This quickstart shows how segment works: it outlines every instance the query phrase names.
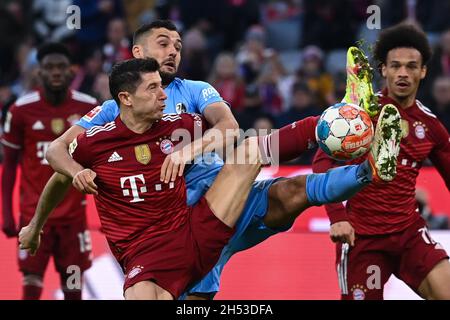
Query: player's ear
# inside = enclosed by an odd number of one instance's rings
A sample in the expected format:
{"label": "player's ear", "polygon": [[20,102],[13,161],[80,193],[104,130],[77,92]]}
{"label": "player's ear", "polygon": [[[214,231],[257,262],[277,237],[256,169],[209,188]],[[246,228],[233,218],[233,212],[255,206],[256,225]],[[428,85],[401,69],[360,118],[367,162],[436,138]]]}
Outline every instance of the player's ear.
{"label": "player's ear", "polygon": [[76,75],[76,71],[74,66],[70,66],[68,73],[68,76],[70,80],[70,83],[75,79]]}
{"label": "player's ear", "polygon": [[427,71],[427,66],[425,65],[423,65],[421,71],[420,79],[424,79],[426,75]]}
{"label": "player's ear", "polygon": [[40,79],[41,81],[43,74],[43,72],[41,67],[37,68],[37,75]]}
{"label": "player's ear", "polygon": [[384,78],[386,77],[386,66],[383,62],[383,64],[381,64],[381,73]]}
{"label": "player's ear", "polygon": [[132,53],[134,58],[144,58],[144,51],[142,46],[140,45],[133,45],[132,49]]}
{"label": "player's ear", "polygon": [[132,104],[130,94],[128,92],[124,91],[118,93],[118,97],[121,104],[122,105],[127,107],[131,107]]}

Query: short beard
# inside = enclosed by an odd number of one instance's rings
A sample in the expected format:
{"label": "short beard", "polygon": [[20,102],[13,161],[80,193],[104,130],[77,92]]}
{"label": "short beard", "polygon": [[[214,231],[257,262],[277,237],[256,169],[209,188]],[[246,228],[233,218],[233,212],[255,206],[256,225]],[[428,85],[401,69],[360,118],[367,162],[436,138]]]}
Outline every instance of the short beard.
{"label": "short beard", "polygon": [[169,85],[174,79],[175,79],[176,75],[175,73],[169,73],[161,71],[159,71],[162,81],[162,85],[165,86]]}

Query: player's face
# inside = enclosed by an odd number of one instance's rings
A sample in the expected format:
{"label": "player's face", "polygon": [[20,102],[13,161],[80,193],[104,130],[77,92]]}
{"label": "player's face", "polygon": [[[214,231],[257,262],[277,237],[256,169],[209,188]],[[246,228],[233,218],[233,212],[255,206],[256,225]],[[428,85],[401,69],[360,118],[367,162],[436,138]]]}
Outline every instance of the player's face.
{"label": "player's face", "polygon": [[73,74],[71,68],[70,62],[67,57],[61,54],[54,53],[46,55],[42,60],[40,65],[39,74],[42,80],[44,86],[47,90],[54,91],[59,91],[66,90],[70,84]]}
{"label": "player's face", "polygon": [[181,54],[182,44],[180,36],[178,32],[169,30],[165,28],[157,28],[152,30],[142,39],[142,43],[139,45],[141,50],[137,51],[133,50],[134,56],[137,58],[154,58],[160,65],[160,71],[163,83],[165,85],[169,84],[175,77],[177,71],[181,60]]}
{"label": "player's face", "polygon": [[131,95],[132,103],[135,115],[137,115],[140,119],[157,120],[162,118],[165,105],[165,101],[167,97],[162,87],[161,78],[158,72],[153,72],[151,73],[145,73],[141,74],[142,81],[137,88],[134,94]]}
{"label": "player's face", "polygon": [[389,93],[399,100],[403,100],[415,96],[421,79],[425,78],[426,72],[426,66],[422,65],[422,58],[420,53],[417,49],[411,48],[396,48],[389,51],[387,56],[386,63],[382,67],[382,74],[386,79],[387,86]]}

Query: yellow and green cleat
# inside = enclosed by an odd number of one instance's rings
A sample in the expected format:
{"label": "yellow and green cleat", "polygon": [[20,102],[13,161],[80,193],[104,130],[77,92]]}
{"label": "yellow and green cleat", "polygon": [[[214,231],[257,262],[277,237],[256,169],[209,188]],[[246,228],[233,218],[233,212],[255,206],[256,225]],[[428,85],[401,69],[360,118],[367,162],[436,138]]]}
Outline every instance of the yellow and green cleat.
{"label": "yellow and green cleat", "polygon": [[373,91],[372,84],[373,74],[373,70],[370,65],[367,57],[362,50],[356,47],[350,47],[347,52],[347,63],[346,67],[347,71],[347,75],[346,94],[343,100],[343,102],[356,104],[362,108],[368,113],[371,118],[378,114],[379,110],[378,100]]}
{"label": "yellow and green cleat", "polygon": [[402,135],[401,124],[401,117],[397,108],[391,104],[386,104],[382,109],[378,118],[378,122],[375,131],[374,140],[372,144],[368,159],[372,170],[374,181],[383,181],[387,182],[391,181],[395,178],[397,170],[397,159],[400,149],[400,143]]}

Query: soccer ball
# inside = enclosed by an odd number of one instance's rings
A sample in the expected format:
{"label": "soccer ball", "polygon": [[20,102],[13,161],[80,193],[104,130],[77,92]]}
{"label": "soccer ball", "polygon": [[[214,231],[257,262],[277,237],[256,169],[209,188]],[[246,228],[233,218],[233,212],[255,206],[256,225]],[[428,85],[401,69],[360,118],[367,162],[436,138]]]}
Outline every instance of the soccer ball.
{"label": "soccer ball", "polygon": [[374,130],[372,122],[368,114],[361,108],[355,104],[347,103],[337,103],[324,111],[318,121],[316,128],[316,139],[321,149],[328,155],[334,159],[339,160],[347,160],[354,159],[363,155],[368,151],[372,142],[374,134]]}

